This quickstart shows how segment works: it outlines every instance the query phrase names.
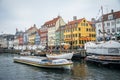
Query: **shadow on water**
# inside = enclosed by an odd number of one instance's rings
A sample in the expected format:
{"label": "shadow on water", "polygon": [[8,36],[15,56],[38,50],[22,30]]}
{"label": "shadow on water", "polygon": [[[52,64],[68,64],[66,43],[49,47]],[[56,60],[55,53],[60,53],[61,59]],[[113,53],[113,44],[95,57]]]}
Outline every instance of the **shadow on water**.
{"label": "shadow on water", "polygon": [[95,68],[103,68],[113,70],[120,70],[120,64],[109,64],[105,65],[100,63],[90,62],[86,62],[87,65]]}

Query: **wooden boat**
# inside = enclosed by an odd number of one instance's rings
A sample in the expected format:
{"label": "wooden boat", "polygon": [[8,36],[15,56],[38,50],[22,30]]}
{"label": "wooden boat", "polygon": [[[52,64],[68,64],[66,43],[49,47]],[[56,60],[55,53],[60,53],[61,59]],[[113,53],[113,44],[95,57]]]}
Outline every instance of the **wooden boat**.
{"label": "wooden boat", "polygon": [[93,55],[91,56],[87,56],[86,59],[89,63],[90,62],[101,63],[103,65],[118,65],[116,66],[120,65],[120,56],[112,56],[108,55],[110,56],[106,55],[107,56],[103,55],[105,56],[101,55]]}
{"label": "wooden boat", "polygon": [[30,57],[14,57],[14,62],[22,63],[34,66],[45,68],[60,68],[67,69],[71,69],[72,67],[73,62],[71,61],[69,61],[65,59],[51,59],[53,60],[47,59],[38,58]]}
{"label": "wooden boat", "polygon": [[71,59],[73,57],[73,53],[63,53],[59,54],[46,54],[47,59],[48,58],[57,59]]}

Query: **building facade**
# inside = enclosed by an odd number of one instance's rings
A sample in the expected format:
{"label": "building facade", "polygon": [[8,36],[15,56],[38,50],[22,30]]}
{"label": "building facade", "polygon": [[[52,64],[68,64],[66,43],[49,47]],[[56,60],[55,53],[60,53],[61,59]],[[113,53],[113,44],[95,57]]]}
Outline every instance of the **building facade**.
{"label": "building facade", "polygon": [[88,21],[84,18],[76,20],[78,19],[76,18],[72,21],[68,22],[68,23],[65,28],[64,37],[64,41],[67,43],[71,44],[71,47],[77,48],[80,47],[84,47],[84,43],[88,42],[89,41],[95,41],[96,40],[95,35],[96,35],[95,32],[95,27],[93,27],[91,22]]}
{"label": "building facade", "polygon": [[57,29],[58,31],[59,26],[65,25],[65,23],[62,18],[62,17],[59,16],[49,21],[45,22],[44,26],[48,27],[47,28],[48,34],[48,46],[57,46],[55,45],[56,43],[56,37],[55,34]]}
{"label": "building facade", "polygon": [[55,44],[56,46],[60,46],[61,43],[64,43],[64,33],[65,25],[61,26],[57,29],[59,30],[56,30],[55,36],[56,38],[56,42],[55,40],[56,43]]}
{"label": "building facade", "polygon": [[37,33],[36,31],[35,41],[35,45],[40,45],[40,30],[38,29]]}
{"label": "building facade", "polygon": [[48,42],[48,30],[46,29],[48,29],[46,25],[44,24],[45,25],[41,26],[40,31],[40,44],[43,46],[47,46]]}
{"label": "building facade", "polygon": [[14,39],[14,35],[8,34],[3,34],[1,35],[0,36],[0,48],[5,48],[12,49],[14,46],[14,41],[13,43]]}
{"label": "building facade", "polygon": [[16,29],[16,32],[14,38],[14,46],[23,45],[24,44],[23,40],[23,36],[24,32],[22,31],[18,31],[18,29]]}
{"label": "building facade", "polygon": [[35,44],[35,40],[36,34],[38,31],[38,30],[35,24],[34,23],[33,27],[31,27],[26,31],[28,35],[28,45],[34,45]]}
{"label": "building facade", "polygon": [[111,9],[111,13],[105,14],[103,16],[103,20],[101,16],[98,20],[97,20],[95,24],[96,28],[96,35],[97,41],[102,41],[105,37],[105,40],[109,40],[113,39],[120,40],[120,11],[115,12],[112,10]]}

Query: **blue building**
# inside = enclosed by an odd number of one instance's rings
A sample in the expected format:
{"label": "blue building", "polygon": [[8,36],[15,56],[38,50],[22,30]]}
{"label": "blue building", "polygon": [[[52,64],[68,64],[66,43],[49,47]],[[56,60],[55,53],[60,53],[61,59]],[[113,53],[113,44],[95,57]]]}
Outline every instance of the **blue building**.
{"label": "blue building", "polygon": [[39,45],[40,43],[40,34],[38,33],[40,33],[39,29],[37,33],[36,31],[35,41],[35,45]]}

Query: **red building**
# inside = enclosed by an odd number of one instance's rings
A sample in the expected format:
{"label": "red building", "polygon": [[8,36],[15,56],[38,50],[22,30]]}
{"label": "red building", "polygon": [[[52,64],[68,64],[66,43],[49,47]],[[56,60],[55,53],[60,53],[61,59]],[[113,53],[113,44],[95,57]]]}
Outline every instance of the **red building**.
{"label": "red building", "polygon": [[47,46],[48,42],[48,32],[47,27],[48,26],[45,25],[41,26],[40,31],[40,42],[41,40],[40,44],[44,46]]}

